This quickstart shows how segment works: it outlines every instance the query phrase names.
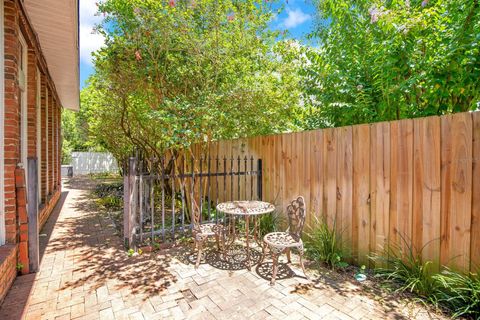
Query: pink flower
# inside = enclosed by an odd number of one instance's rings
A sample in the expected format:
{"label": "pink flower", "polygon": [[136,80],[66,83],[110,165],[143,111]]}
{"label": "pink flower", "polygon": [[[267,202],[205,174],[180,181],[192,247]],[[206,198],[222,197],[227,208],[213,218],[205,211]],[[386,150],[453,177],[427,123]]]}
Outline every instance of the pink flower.
{"label": "pink flower", "polygon": [[140,51],[136,50],[135,53],[135,59],[138,61],[142,60],[142,57]]}
{"label": "pink flower", "polygon": [[383,6],[379,8],[375,7],[371,7],[369,10],[369,14],[371,19],[370,23],[371,22],[372,24],[377,22],[379,19],[379,18],[388,13],[389,13],[389,10],[385,10],[385,9]]}
{"label": "pink flower", "polygon": [[175,0],[169,0],[169,5],[171,8],[175,7]]}

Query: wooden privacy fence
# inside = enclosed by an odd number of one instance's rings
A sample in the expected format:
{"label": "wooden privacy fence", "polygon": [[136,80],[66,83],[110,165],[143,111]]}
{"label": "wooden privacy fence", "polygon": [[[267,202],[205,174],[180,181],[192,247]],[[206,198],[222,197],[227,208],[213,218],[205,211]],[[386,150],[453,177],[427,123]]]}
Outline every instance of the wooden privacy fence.
{"label": "wooden privacy fence", "polygon": [[[284,210],[288,201],[299,194],[306,198],[308,212],[307,223],[311,226],[322,215],[331,224],[335,221],[358,263],[366,263],[368,254],[381,250],[387,246],[405,247],[404,239],[407,244],[419,249],[425,246],[422,252],[423,258],[462,270],[473,270],[480,265],[480,112],[421,118],[284,134],[215,142],[208,147],[209,156],[247,154],[263,159],[263,200],[274,202],[279,210]],[[200,145],[194,148],[194,154],[202,153]]]}

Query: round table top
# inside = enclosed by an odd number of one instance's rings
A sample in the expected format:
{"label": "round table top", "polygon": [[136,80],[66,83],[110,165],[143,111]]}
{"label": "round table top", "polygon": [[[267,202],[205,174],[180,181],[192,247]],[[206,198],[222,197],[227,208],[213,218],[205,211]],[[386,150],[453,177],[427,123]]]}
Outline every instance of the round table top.
{"label": "round table top", "polygon": [[232,201],[228,202],[219,203],[216,207],[218,211],[223,212],[227,214],[238,215],[259,215],[269,213],[275,211],[275,206],[267,202],[259,201]]}

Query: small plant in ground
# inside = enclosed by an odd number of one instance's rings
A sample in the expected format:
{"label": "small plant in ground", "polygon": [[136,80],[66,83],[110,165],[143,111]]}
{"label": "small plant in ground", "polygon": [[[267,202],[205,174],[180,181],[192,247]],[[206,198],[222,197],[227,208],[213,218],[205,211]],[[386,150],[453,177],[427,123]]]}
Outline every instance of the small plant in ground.
{"label": "small plant in ground", "polygon": [[422,257],[422,253],[425,246],[418,250],[401,236],[403,245],[391,245],[382,254],[369,257],[376,263],[382,266],[375,269],[376,276],[391,282],[395,292],[409,292],[417,294],[424,301],[428,301],[436,305],[437,301],[436,297],[439,289],[439,283],[433,276],[433,265],[432,261],[424,261]]}
{"label": "small plant in ground", "polygon": [[324,219],[320,220],[316,218],[316,222],[309,232],[306,233],[305,240],[306,253],[308,257],[314,260],[323,262],[333,269],[338,267],[342,268],[348,266],[348,265],[344,260],[346,253],[342,243],[341,236],[336,229],[336,221],[333,222],[333,226],[331,228]]}
{"label": "small plant in ground", "polygon": [[270,214],[265,214],[260,217],[259,220],[258,225],[259,235],[262,237],[271,232],[274,232],[279,231],[279,228],[281,224],[281,216],[275,213],[268,213]]}
{"label": "small plant in ground", "polygon": [[453,311],[453,317],[471,317],[475,319],[480,319],[480,275],[478,273],[471,273],[467,275],[461,274],[446,268],[442,273],[435,275],[434,278],[441,286],[441,290],[437,293],[438,301]]}
{"label": "small plant in ground", "polygon": [[21,263],[17,263],[16,268],[17,271],[21,271],[24,267],[25,266]]}
{"label": "small plant in ground", "polygon": [[133,250],[132,248],[128,250],[127,253],[128,257],[132,257],[135,253],[134,248]]}

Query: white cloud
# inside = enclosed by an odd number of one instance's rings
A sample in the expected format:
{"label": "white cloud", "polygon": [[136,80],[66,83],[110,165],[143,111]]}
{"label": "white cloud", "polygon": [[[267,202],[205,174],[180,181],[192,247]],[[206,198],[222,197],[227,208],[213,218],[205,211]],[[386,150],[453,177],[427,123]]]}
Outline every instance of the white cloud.
{"label": "white cloud", "polygon": [[286,28],[294,28],[298,26],[311,19],[311,16],[308,14],[303,12],[300,8],[294,9],[286,9],[287,16],[284,21],[283,24]]}
{"label": "white cloud", "polygon": [[92,64],[92,53],[100,48],[104,43],[104,38],[101,34],[93,33],[94,24],[101,22],[101,17],[96,16],[97,10],[96,0],[80,0],[80,6],[79,10],[80,18],[80,26],[79,30],[80,34],[80,60],[85,63]]}

